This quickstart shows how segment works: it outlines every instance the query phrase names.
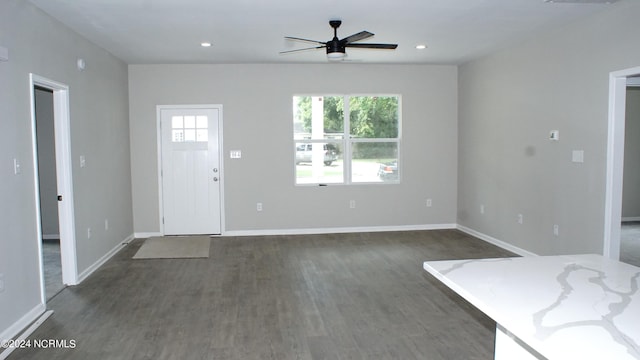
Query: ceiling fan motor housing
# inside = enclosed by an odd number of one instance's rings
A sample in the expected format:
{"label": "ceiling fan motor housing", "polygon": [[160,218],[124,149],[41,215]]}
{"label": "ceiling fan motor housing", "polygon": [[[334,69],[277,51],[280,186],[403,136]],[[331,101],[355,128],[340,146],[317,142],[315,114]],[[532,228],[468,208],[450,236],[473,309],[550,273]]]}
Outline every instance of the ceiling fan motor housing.
{"label": "ceiling fan motor housing", "polygon": [[336,53],[340,53],[344,54],[345,52],[345,46],[336,38],[334,38],[334,39],[326,43],[326,52],[327,54]]}

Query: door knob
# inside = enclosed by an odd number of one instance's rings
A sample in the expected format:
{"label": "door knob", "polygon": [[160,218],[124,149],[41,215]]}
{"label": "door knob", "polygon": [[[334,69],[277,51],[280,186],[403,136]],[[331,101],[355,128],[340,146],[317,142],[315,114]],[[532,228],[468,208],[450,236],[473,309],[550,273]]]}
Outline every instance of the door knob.
{"label": "door knob", "polygon": [[217,177],[213,177],[213,181],[216,182],[218,181],[218,178]]}
{"label": "door knob", "polygon": [[213,170],[214,173],[217,173],[218,171],[217,167],[216,169],[215,167]]}

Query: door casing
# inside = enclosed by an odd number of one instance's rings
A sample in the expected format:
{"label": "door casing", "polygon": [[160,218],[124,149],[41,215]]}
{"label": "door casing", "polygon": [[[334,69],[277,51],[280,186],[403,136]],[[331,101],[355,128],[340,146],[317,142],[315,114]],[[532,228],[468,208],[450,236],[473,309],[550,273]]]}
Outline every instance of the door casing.
{"label": "door casing", "polygon": [[622,214],[622,199],[624,160],[624,145],[625,135],[627,78],[640,75],[640,66],[609,73],[609,100],[608,123],[607,152],[605,198],[604,229],[603,256],[619,261],[620,255],[620,238]]}
{"label": "door casing", "polygon": [[67,85],[30,73],[29,77],[31,100],[32,143],[33,153],[35,201],[38,250],[40,259],[41,295],[42,303],[46,304],[46,295],[44,281],[42,250],[41,213],[40,208],[38,170],[36,121],[34,88],[38,86],[53,91],[55,142],[57,182],[58,193],[63,198],[58,204],[61,251],[62,280],[65,285],[78,285],[78,279],[75,228],[74,203],[72,173],[69,96],[69,89]]}

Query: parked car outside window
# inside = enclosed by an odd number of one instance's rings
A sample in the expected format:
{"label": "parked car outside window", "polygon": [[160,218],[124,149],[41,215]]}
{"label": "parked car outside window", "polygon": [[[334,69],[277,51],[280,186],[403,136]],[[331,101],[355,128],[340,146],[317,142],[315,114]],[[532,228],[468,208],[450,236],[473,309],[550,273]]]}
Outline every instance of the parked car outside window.
{"label": "parked car outside window", "polygon": [[[303,143],[297,144],[296,151],[296,164],[307,162],[312,162],[312,154],[313,144],[309,143]],[[323,161],[326,166],[330,165],[337,160],[337,152],[335,148],[327,144],[322,144],[324,156]]]}
{"label": "parked car outside window", "polygon": [[379,164],[378,177],[383,181],[394,181],[399,179],[398,174],[398,170],[397,161],[387,163],[383,163]]}

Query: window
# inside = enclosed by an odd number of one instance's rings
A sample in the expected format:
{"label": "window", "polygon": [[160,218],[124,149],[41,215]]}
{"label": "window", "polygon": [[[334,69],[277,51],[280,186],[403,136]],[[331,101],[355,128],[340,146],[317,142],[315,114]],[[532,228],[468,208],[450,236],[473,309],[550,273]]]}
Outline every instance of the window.
{"label": "window", "polygon": [[172,132],[172,142],[208,142],[208,116],[172,116],[171,122]]}
{"label": "window", "polygon": [[342,96],[293,96],[293,117],[296,176],[296,184],[338,184],[399,182],[400,116],[400,96],[365,96],[346,95]]}

